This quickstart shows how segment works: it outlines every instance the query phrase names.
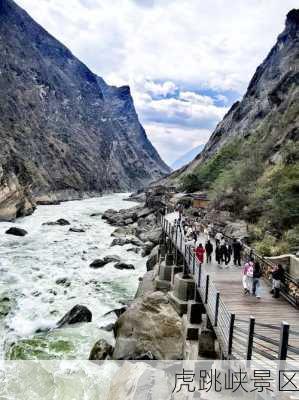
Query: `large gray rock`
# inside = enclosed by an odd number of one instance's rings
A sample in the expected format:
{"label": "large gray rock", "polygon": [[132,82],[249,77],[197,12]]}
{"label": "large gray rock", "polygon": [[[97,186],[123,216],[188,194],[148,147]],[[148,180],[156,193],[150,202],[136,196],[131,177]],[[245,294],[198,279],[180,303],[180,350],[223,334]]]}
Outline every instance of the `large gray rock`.
{"label": "large gray rock", "polygon": [[113,347],[105,340],[104,339],[100,339],[100,340],[96,342],[91,351],[89,356],[89,360],[99,361],[101,360],[109,359],[113,352]]}
{"label": "large gray rock", "polygon": [[24,229],[19,228],[15,227],[12,227],[8,229],[5,233],[11,235],[18,236],[22,237],[28,234],[28,232]]}
{"label": "large gray rock", "polygon": [[155,227],[155,228],[148,231],[143,231],[142,233],[138,234],[138,237],[141,241],[146,242],[152,242],[156,245],[159,244],[162,234],[162,228],[160,227]]}
{"label": "large gray rock", "polygon": [[117,238],[118,237],[132,236],[135,235],[136,229],[136,227],[131,225],[129,226],[119,227],[115,229],[111,235],[112,236]]}
{"label": "large gray rock", "polygon": [[92,320],[92,314],[90,310],[85,306],[81,305],[76,305],[60,320],[58,321],[57,326],[59,328],[65,325],[69,325],[84,322],[91,322]]}
{"label": "large gray rock", "polygon": [[106,262],[102,259],[97,259],[93,261],[89,266],[91,268],[96,269],[104,267],[107,263],[108,262]]}
{"label": "large gray rock", "polygon": [[133,270],[135,269],[134,265],[125,263],[126,262],[119,262],[114,265],[114,268],[121,270]]}
{"label": "large gray rock", "polygon": [[147,294],[135,300],[126,311],[118,320],[115,327],[116,333],[116,343],[113,355],[113,359],[125,359],[130,358],[134,359],[139,356],[148,352],[152,354],[155,359],[163,360],[182,359],[183,355],[183,328],[181,320],[170,303],[167,296],[161,292],[156,292]]}
{"label": "large gray rock", "polygon": [[135,237],[123,237],[125,238],[120,237],[118,238],[113,239],[112,244],[111,242],[111,247],[116,246],[123,246],[127,244],[131,244],[135,246],[141,246],[143,245],[142,241]]}
{"label": "large gray rock", "polygon": [[158,262],[159,250],[159,245],[157,245],[157,246],[153,248],[147,260],[146,265],[147,271],[149,271],[153,270],[155,266]]}
{"label": "large gray rock", "polygon": [[43,225],[47,225],[51,226],[52,225],[56,225],[65,226],[70,225],[70,222],[63,218],[61,218],[56,221],[52,222],[48,222],[41,224]]}

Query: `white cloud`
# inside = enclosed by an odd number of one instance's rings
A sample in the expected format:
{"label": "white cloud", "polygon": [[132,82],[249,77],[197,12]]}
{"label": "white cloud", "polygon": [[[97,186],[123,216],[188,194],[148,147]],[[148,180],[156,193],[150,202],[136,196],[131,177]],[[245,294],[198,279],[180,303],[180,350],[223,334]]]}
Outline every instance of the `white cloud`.
{"label": "white cloud", "polygon": [[178,89],[175,83],[174,83],[170,81],[166,81],[162,83],[156,83],[151,80],[146,80],[144,84],[144,90],[155,96],[161,96],[165,97],[165,96],[174,94],[177,90]]}
{"label": "white cloud", "polygon": [[[147,126],[157,124],[156,135],[166,135],[166,128],[171,123],[173,135],[181,134],[183,127],[194,130],[194,136],[202,129],[211,129],[222,116],[225,109],[218,104],[229,105],[231,101],[226,98],[226,91],[235,91],[241,95],[245,90],[256,68],[266,56],[284,26],[285,15],[291,8],[298,7],[298,0],[249,0],[245,1],[225,0],[88,0],[75,0],[62,2],[61,0],[15,0],[22,6],[45,28],[70,48],[73,53],[110,84],[127,84],[131,86],[138,113]],[[162,138],[156,141],[160,153],[169,152],[163,147],[168,145]],[[214,99],[204,94],[204,90],[212,90],[218,95]],[[161,127],[164,120],[165,130]],[[184,143],[189,146],[189,140]],[[167,161],[171,159],[169,154]]]}
{"label": "white cloud", "polygon": [[170,165],[180,157],[180,156],[199,144],[204,144],[208,139],[211,132],[207,129],[198,129],[196,130],[188,128],[182,128],[174,125],[162,123],[164,124],[157,123],[151,124],[144,124],[144,125],[148,135],[153,144],[160,149],[160,154],[163,159],[168,161]]}

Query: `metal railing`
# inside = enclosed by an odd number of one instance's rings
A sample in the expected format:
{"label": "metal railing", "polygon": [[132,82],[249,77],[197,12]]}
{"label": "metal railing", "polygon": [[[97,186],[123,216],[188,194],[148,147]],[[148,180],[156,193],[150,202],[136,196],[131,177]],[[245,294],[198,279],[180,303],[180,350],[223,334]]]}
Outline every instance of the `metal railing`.
{"label": "metal railing", "polygon": [[299,327],[290,327],[287,323],[282,322],[281,326],[277,325],[265,324],[258,322],[252,317],[247,320],[239,318],[233,313],[230,313],[221,297],[221,294],[212,280],[209,274],[204,267],[198,260],[191,246],[186,245],[184,236],[179,227],[172,224],[163,216],[161,216],[162,229],[172,242],[175,248],[183,255],[185,262],[184,272],[192,275],[195,281],[197,290],[200,297],[205,306],[207,314],[215,332],[221,348],[224,358],[244,359],[248,360],[257,359],[280,360],[299,361]]}

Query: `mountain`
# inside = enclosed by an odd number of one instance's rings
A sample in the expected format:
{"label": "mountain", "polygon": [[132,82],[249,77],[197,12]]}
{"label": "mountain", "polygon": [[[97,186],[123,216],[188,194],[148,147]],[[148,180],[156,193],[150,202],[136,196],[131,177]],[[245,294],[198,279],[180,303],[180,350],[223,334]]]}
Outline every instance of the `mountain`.
{"label": "mountain", "polygon": [[262,253],[281,253],[299,248],[299,78],[299,9],[288,12],[284,31],[279,35],[276,43],[264,61],[257,69],[242,100],[234,104],[216,128],[204,149],[189,165],[169,176],[163,183],[176,183],[188,191],[206,190],[213,200],[212,205],[215,209],[231,213],[236,218],[244,219],[251,230],[251,238]]}
{"label": "mountain", "polygon": [[174,162],[173,163],[170,167],[174,170],[176,170],[186,165],[191,161],[203,150],[204,146],[203,144],[200,145],[195,147],[186,153]]}
{"label": "mountain", "polygon": [[24,11],[11,0],[0,0],[0,136],[1,140],[0,157],[0,218],[9,219],[33,212],[36,201],[63,200],[76,198],[105,191],[127,191],[140,188],[168,173],[170,169],[161,159],[148,139],[135,111],[133,100],[128,86],[116,87],[107,85],[103,79],[95,75],[64,46],[49,34]]}

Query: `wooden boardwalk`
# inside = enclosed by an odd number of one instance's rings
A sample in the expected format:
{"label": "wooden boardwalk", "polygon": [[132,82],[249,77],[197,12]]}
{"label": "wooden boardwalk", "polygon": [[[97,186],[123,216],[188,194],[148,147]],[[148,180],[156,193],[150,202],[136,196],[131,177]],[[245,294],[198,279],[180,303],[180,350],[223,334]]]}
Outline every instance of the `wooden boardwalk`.
{"label": "wooden boardwalk", "polygon": [[[244,294],[242,283],[242,267],[236,267],[231,263],[227,266],[223,265],[219,267],[213,254],[211,263],[204,262],[201,267],[201,272],[194,270],[194,279],[198,281],[197,273],[201,273],[205,280],[208,274],[210,282],[214,285],[208,294],[212,300],[207,304],[208,314],[210,313],[212,318],[216,305],[216,301],[211,297],[215,297],[218,292],[221,299],[220,313],[218,326],[215,326],[215,331],[220,340],[227,344],[228,342],[226,337],[229,333],[229,324],[227,315],[234,315],[234,331],[233,333],[235,340],[232,347],[232,353],[238,358],[246,358],[246,354],[250,321],[250,317],[253,317],[255,321],[253,351],[256,349],[256,357],[268,354],[270,359],[277,357],[278,352],[281,339],[281,327],[283,321],[289,325],[288,342],[292,360],[299,361],[299,311],[282,297],[275,299],[270,292],[272,286],[263,277],[261,280],[261,298],[259,299],[254,296]],[[177,216],[175,213],[167,215],[167,219],[171,224]],[[202,237],[198,239],[204,245],[207,239]],[[205,288],[199,290],[201,295],[205,296]],[[197,264],[195,269],[200,269]],[[216,244],[212,241],[214,248]]]}

